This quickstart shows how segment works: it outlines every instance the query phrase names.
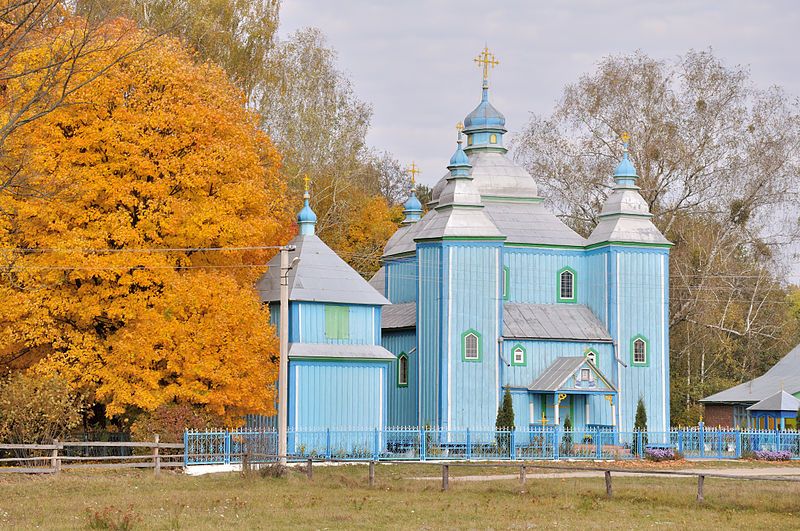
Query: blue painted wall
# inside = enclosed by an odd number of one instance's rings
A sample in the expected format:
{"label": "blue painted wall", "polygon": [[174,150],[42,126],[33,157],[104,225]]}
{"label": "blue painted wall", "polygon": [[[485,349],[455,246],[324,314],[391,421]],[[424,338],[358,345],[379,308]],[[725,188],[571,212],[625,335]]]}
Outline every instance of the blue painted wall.
{"label": "blue painted wall", "polygon": [[542,304],[557,304],[558,272],[564,267],[571,267],[577,274],[577,302],[581,304],[587,304],[587,287],[591,281],[587,278],[585,267],[585,254],[583,250],[531,248],[510,246],[503,249],[503,264],[509,268],[509,294],[507,300],[511,302],[520,302]]}
{"label": "blue painted wall", "polygon": [[[632,430],[637,401],[641,395],[644,400],[648,416],[648,428],[654,432],[669,428],[668,293],[668,253],[667,249],[608,246],[590,253],[608,253],[609,302],[608,307],[609,331],[618,344],[618,356],[628,366],[619,368],[616,384],[620,392],[619,427],[623,430]],[[631,347],[633,338],[638,335],[642,335],[648,339],[648,366],[633,366]]]}
{"label": "blue painted wall", "polygon": [[404,426],[416,426],[418,414],[419,378],[419,360],[418,351],[411,352],[416,346],[416,333],[413,329],[404,331],[390,332],[383,334],[382,342],[384,347],[397,356],[404,352],[408,356],[409,364],[409,373],[408,384],[405,388],[398,385],[398,362],[392,362],[389,367],[387,383],[388,416],[387,425],[391,427]]}
{"label": "blue painted wall", "polygon": [[442,256],[441,244],[418,244],[417,253],[419,260],[419,278],[417,300],[417,323],[419,371],[419,403],[418,422],[420,426],[439,426],[439,404],[441,344],[442,322],[442,293],[443,285],[441,272]]}
{"label": "blue painted wall", "polygon": [[387,298],[393,303],[411,302],[416,300],[417,290],[417,261],[415,257],[401,259],[388,261],[385,264],[386,284]]}
{"label": "blue painted wall", "polygon": [[325,429],[360,428],[365,429],[380,428],[386,426],[387,406],[385,395],[385,384],[388,367],[386,362],[329,361],[324,360],[289,360],[289,429]]}
{"label": "blue painted wall", "polygon": [[[502,320],[501,243],[473,242],[445,243],[444,283],[444,325],[447,331],[443,339],[444,345],[442,392],[442,425],[454,429],[473,428],[477,429],[494,426],[500,397],[500,381],[497,345]],[[481,361],[465,361],[462,354],[462,335],[469,330],[475,330],[480,334],[481,346]]]}

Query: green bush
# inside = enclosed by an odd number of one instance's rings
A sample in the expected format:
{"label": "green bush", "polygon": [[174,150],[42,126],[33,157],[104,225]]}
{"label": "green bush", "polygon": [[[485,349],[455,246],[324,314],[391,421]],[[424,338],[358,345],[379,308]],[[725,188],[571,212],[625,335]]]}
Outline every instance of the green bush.
{"label": "green bush", "polygon": [[66,433],[80,424],[82,416],[83,402],[79,394],[75,393],[64,380],[54,377],[23,373],[15,373],[0,380],[0,441],[16,444],[50,443],[54,438],[63,438]]}

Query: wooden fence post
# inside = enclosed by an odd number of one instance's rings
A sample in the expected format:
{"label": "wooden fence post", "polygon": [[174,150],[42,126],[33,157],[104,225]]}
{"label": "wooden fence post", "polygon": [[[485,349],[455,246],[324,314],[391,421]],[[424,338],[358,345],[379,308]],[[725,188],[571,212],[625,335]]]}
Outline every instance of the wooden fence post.
{"label": "wooden fence post", "polygon": [[58,449],[59,443],[58,438],[54,438],[52,442],[54,447],[51,453],[51,467],[57,475],[61,470],[61,462],[60,462]]}
{"label": "wooden fence post", "polygon": [[449,488],[449,465],[445,464],[443,465],[442,466],[442,490],[446,492]]}
{"label": "wooden fence post", "polygon": [[307,466],[306,471],[308,480],[313,478],[313,460],[312,458],[308,458],[307,462]]}
{"label": "wooden fence post", "polygon": [[604,474],[605,476],[606,494],[608,498],[611,498],[613,494],[612,487],[611,471],[607,470],[606,470]]}
{"label": "wooden fence post", "polygon": [[159,447],[160,435],[155,433],[154,439],[153,456],[153,460],[154,472],[155,476],[159,476],[161,469],[161,458],[159,452]]}
{"label": "wooden fence post", "polygon": [[375,462],[373,459],[369,464],[369,486],[372,487],[374,486],[375,474]]}
{"label": "wooden fence post", "polygon": [[525,486],[526,482],[526,467],[524,464],[520,466],[520,484]]}
{"label": "wooden fence post", "polygon": [[697,496],[697,501],[701,503],[704,501],[703,489],[705,476],[703,475],[699,475],[698,477]]}

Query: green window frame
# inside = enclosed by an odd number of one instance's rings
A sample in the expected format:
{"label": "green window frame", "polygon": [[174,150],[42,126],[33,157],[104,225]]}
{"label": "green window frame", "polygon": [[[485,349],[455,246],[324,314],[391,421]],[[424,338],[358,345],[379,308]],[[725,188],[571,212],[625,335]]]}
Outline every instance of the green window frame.
{"label": "green window frame", "polygon": [[400,352],[402,353],[398,356],[397,367],[397,386],[403,388],[408,387],[409,369],[409,362],[408,355],[404,352]]}
{"label": "green window frame", "polygon": [[[650,356],[649,341],[645,336],[638,334],[631,339],[630,344],[630,358],[632,366],[642,367],[646,367],[650,365]],[[641,352],[641,358],[639,355]]]}
{"label": "green window frame", "polygon": [[585,358],[589,359],[595,367],[599,367],[598,363],[599,359],[599,354],[597,350],[593,348],[587,348],[584,353]]}
{"label": "green window frame", "polygon": [[325,336],[329,339],[336,339],[340,340],[349,339],[349,319],[350,309],[348,306],[336,305],[325,305]]}
{"label": "green window frame", "polygon": [[572,268],[568,266],[562,268],[557,272],[556,281],[556,289],[557,301],[560,303],[576,303],[578,296],[577,283],[578,277],[576,271]]}
{"label": "green window frame", "polygon": [[462,333],[461,338],[461,347],[462,361],[467,362],[481,362],[483,350],[482,345],[482,336],[476,329],[470,329]]}
{"label": "green window frame", "polygon": [[[511,366],[527,366],[527,351],[525,347],[520,344],[517,344],[512,347],[511,352]],[[521,352],[521,359],[519,362],[517,359],[517,354]]]}
{"label": "green window frame", "polygon": [[503,266],[502,289],[502,296],[503,300],[508,300],[510,292],[510,268],[507,266]]}

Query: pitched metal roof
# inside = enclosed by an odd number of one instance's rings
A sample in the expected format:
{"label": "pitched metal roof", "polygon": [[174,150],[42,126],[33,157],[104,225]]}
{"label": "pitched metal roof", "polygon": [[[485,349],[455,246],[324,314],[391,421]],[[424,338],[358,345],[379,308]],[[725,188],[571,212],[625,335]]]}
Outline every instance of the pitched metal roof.
{"label": "pitched metal roof", "polygon": [[406,302],[408,303],[392,304],[384,307],[381,312],[381,329],[391,329],[412,328],[416,327],[416,302]]}
{"label": "pitched metal roof", "polygon": [[559,219],[541,202],[520,202],[485,199],[484,203],[486,212],[501,232],[507,238],[506,243],[582,246],[586,245],[586,240],[571,229]]}
{"label": "pitched metal roof", "polygon": [[555,392],[563,389],[568,379],[574,375],[581,366],[585,365],[593,370],[595,374],[602,380],[609,390],[616,391],[616,389],[591,361],[585,358],[586,357],[559,357],[538,376],[531,384],[528,389],[534,391]]}
{"label": "pitched metal roof", "polygon": [[792,395],[800,392],[800,346],[799,344],[763,375],[756,378],[707,397],[701,400],[702,403],[756,403],[772,395],[782,388]]}
{"label": "pitched metal roof", "polygon": [[289,350],[289,358],[293,359],[312,358],[349,359],[382,360],[395,360],[396,356],[381,346],[376,345],[354,344],[333,344],[311,343],[291,343]]}
{"label": "pitched metal roof", "polygon": [[[352,304],[379,305],[389,304],[388,300],[379,293],[316,235],[299,235],[289,243],[296,246],[296,251],[290,253],[290,260],[299,256],[300,261],[289,273],[289,300],[329,302]],[[271,302],[280,300],[279,280],[280,270],[280,256],[276,255],[269,263],[268,271],[260,278],[256,285],[262,302]]]}
{"label": "pitched metal roof", "polygon": [[572,304],[542,304],[512,303],[504,303],[503,310],[503,334],[504,338],[527,339],[554,339],[596,341],[612,341],[611,336],[600,321],[587,306]]}
{"label": "pitched metal roof", "polygon": [[768,397],[753,405],[747,408],[748,411],[781,411],[796,412],[800,406],[800,400],[782,390]]}
{"label": "pitched metal roof", "polygon": [[381,294],[385,296],[385,280],[386,278],[385,269],[382,265],[380,268],[373,276],[369,281],[369,284],[377,291]]}

